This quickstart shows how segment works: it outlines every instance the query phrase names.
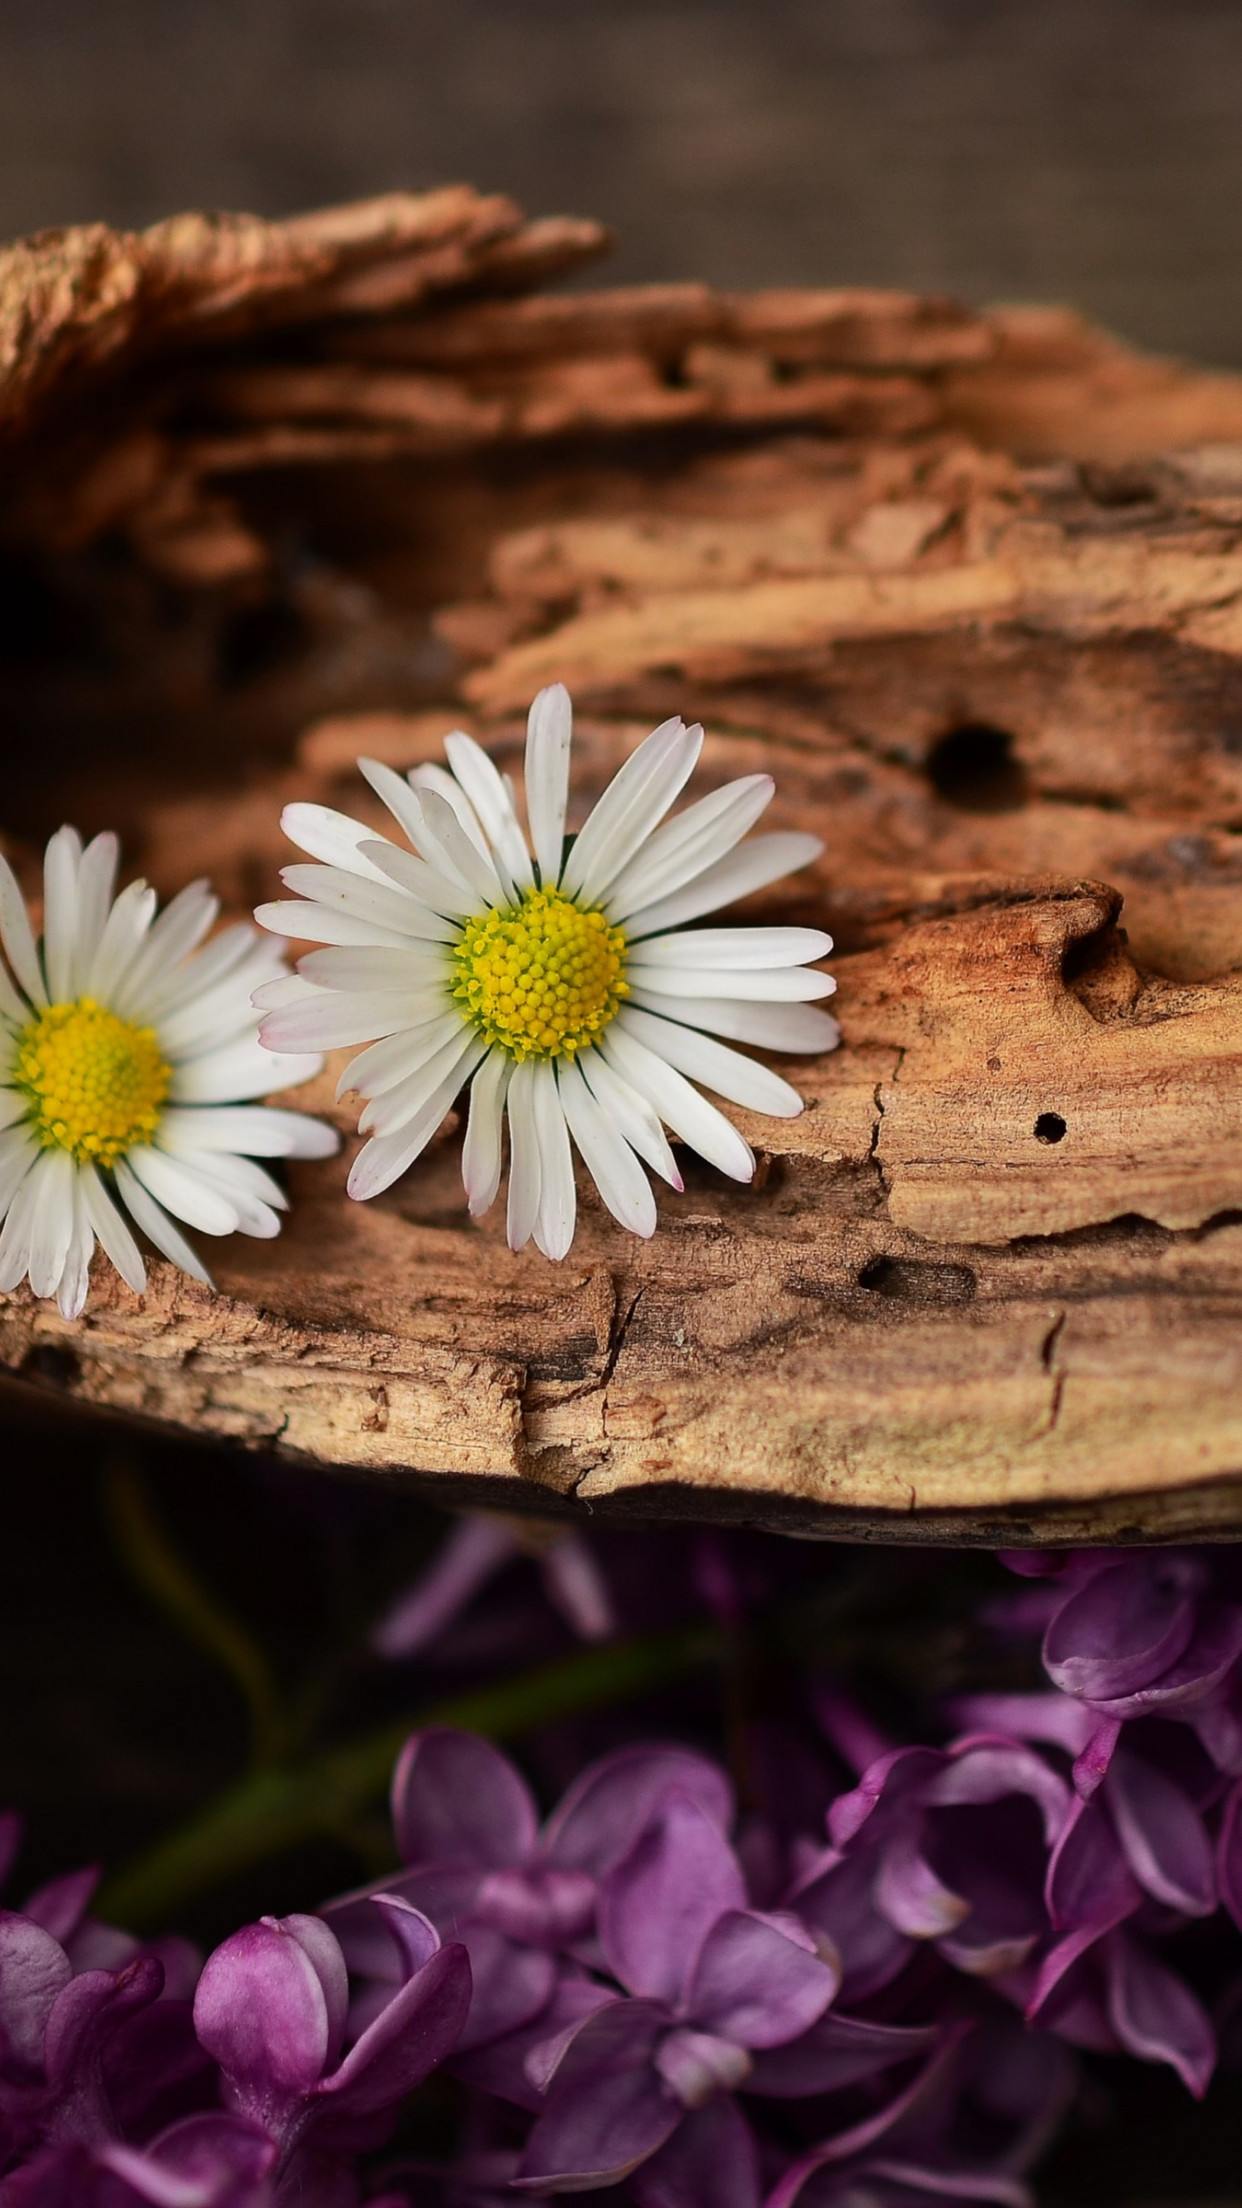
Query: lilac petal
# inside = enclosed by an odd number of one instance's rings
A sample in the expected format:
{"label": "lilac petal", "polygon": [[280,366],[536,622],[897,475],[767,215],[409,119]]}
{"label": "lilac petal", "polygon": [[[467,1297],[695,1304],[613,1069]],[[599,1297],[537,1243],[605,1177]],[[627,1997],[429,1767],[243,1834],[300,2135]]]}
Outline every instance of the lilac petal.
{"label": "lilac petal", "polygon": [[1068,1694],[1095,1701],[1112,1701],[1153,1684],[1186,1649],[1195,1625],[1197,1597],[1204,1581],[1202,1567],[1193,1559],[1171,1555],[1128,1559],[1101,1570],[1068,1597],[1048,1626],[1043,1649],[1044,1665],[1055,1684]]}
{"label": "lilac petal", "polygon": [[[953,1698],[948,1707],[953,1718],[970,1732],[1008,1735],[1017,1739],[1041,1741],[1063,1748],[1070,1756],[1077,1756],[1085,1747],[1092,1730],[1092,1716],[1081,1705],[1059,1693],[1000,1693],[967,1694]],[[960,1742],[950,1743],[955,1749]]]}
{"label": "lilac petal", "polygon": [[880,2181],[878,2190],[887,2183],[903,2192],[921,2192],[953,2201],[994,2203],[996,2208],[1034,2208],[1031,2189],[1021,2179],[999,2171],[947,2167],[937,2168],[924,2163],[901,2161],[886,2157],[869,2162],[858,2176]]}
{"label": "lilac petal", "polygon": [[406,1976],[401,1952],[394,1943],[390,1920],[373,1906],[380,1893],[402,1900],[428,1918],[442,1938],[456,1936],[456,1926],[470,1916],[484,1874],[475,1868],[456,1871],[445,1865],[393,1874],[381,1883],[354,1890],[324,1905],[322,1915],[339,1942],[349,1973],[397,1984]]}
{"label": "lilac petal", "polygon": [[732,2094],[745,2084],[754,2066],[749,2052],[733,2040],[680,2024],[664,2036],[655,2050],[655,2070],[685,2110],[698,2110],[722,2095]]}
{"label": "lilac petal", "polygon": [[0,2062],[34,2073],[43,2067],[45,2033],[56,1999],[71,1979],[71,1964],[57,1941],[41,1927],[16,1912],[0,1911]]}
{"label": "lilac petal", "polygon": [[293,2096],[306,2091],[320,2078],[329,2054],[334,2019],[321,1977],[306,1946],[278,1920],[266,1919],[232,1934],[207,1960],[194,1999],[194,2022],[200,2041],[247,2100],[255,2096],[256,2110],[273,2093]]}
{"label": "lilac petal", "polygon": [[426,1915],[400,1896],[381,1892],[374,1897],[374,1906],[379,1912],[397,1952],[401,1978],[405,1977],[421,1968],[439,1950],[441,1943],[438,1932]]}
{"label": "lilac petal", "polygon": [[1197,1705],[1215,1692],[1242,1652],[1242,1605],[1231,1604],[1206,1607],[1190,1642],[1175,1662],[1148,1687],[1098,1704],[1099,1713],[1121,1719],[1149,1714],[1159,1715]]}
{"label": "lilac petal", "polygon": [[1102,1806],[1076,1800],[1049,1862],[1045,1893],[1047,1910],[1053,1926],[1058,1929],[1095,1926],[1097,1936],[1137,1908],[1142,1897]]}
{"label": "lilac petal", "polygon": [[493,1927],[468,1920],[459,1927],[457,1935],[467,1952],[472,1970],[473,1991],[468,2020],[459,2036],[459,2052],[474,2048],[519,2028],[543,2011],[554,1989],[558,1972],[553,1954],[512,1941]]}
{"label": "lilac petal", "polygon": [[1113,1758],[1107,1784],[1107,1799],[1123,1850],[1136,1879],[1151,1896],[1190,1917],[1210,1915],[1217,1906],[1211,1851],[1200,1815],[1181,1786],[1156,1766],[1125,1749]]}
{"label": "lilac petal", "polygon": [[1215,2038],[1210,2021],[1188,1986],[1141,1946],[1119,1931],[1110,1936],[1107,1952],[1109,2018],[1124,2049],[1144,2059],[1171,2064],[1196,2099],[1204,2094],[1216,2062]]}
{"label": "lilac petal", "polygon": [[1069,1809],[1069,1792],[1061,1778],[1035,1751],[1009,1739],[980,1737],[959,1744],[940,1770],[930,1778],[924,1790],[924,1801],[933,1806],[992,1803],[1010,1794],[1026,1794],[1037,1804],[1043,1820],[1046,1840],[1052,1846]]}
{"label": "lilac petal", "polygon": [[768,2197],[764,2208],[793,2208],[807,2183],[821,2171],[866,2156],[881,2142],[900,2132],[903,2125],[938,2094],[951,2068],[957,2064],[961,2043],[972,2028],[969,2023],[951,2027],[923,2069],[907,2087],[873,2114],[816,2146],[798,2159],[787,2171]]}
{"label": "lilac petal", "polygon": [[259,2208],[268,2195],[262,2181],[270,2174],[277,2156],[277,2145],[257,2126],[233,2116],[209,2113],[188,2117],[162,2133],[143,2150],[111,2142],[98,2150],[98,2163],[128,2184],[150,2208],[250,2208]]}
{"label": "lilac petal", "polygon": [[471,1976],[466,1950],[455,1942],[434,1954],[402,1987],[350,2051],[332,2076],[321,2081],[314,2090],[324,2101],[330,2097],[333,2114],[365,2115],[390,2108],[443,2061],[458,2040],[470,2006]]}
{"label": "lilac petal", "polygon": [[645,1825],[657,1814],[664,1797],[674,1787],[691,1798],[722,1832],[729,1830],[734,1814],[733,1792],[722,1770],[706,1757],[676,1746],[626,1746],[587,1768],[568,1790],[546,1825],[541,1852],[559,1867],[584,1870],[601,1879],[625,1856]]}
{"label": "lilac petal", "polygon": [[453,2074],[470,2085],[535,2112],[542,2106],[547,2085],[568,2047],[588,2017],[617,2000],[614,1992],[584,1977],[562,1980],[543,2010],[516,2031],[463,2054],[456,2050],[451,2065]]}
{"label": "lilac petal", "polygon": [[893,1980],[913,1952],[910,1940],[898,1932],[873,1904],[877,1864],[869,1852],[831,1862],[794,1891],[793,1899],[802,1918],[831,1942],[843,1965],[842,1993],[851,2001],[866,1998]]}
{"label": "lilac petal", "polygon": [[534,1848],[537,1829],[536,1809],[528,1787],[508,1759],[488,1741],[465,1732],[444,1728],[417,1733],[405,1745],[393,1776],[392,1801],[394,1826],[402,1859],[412,1865],[441,1862],[491,1869],[524,1861]]}
{"label": "lilac petal", "polygon": [[483,1585],[520,1553],[513,1534],[497,1520],[473,1514],[460,1518],[426,1572],[394,1602],[371,1631],[370,1644],[378,1655],[391,1659],[405,1658],[421,1650],[453,1621]]}
{"label": "lilac petal", "polygon": [[1192,1728],[1217,1770],[1231,1777],[1242,1776],[1242,1709],[1234,1681],[1198,1701],[1184,1714],[1184,1722]]}
{"label": "lilac petal", "polygon": [[710,1927],[725,1911],[745,1908],[746,1896],[738,1861],[714,1822],[689,1795],[676,1790],[667,1797],[658,1822],[650,1826],[602,1887],[599,1916],[600,1939],[613,1974],[635,1993],[678,2002],[692,1972],[697,1954]]}
{"label": "lilac petal", "polygon": [[89,1972],[73,1979],[58,1995],[47,2024],[44,2045],[44,2067],[49,2084],[69,2087],[79,2106],[73,2122],[77,2137],[98,2136],[106,2120],[99,2077],[99,2054],[105,2042],[126,2022],[158,2000],[163,1984],[163,1968],[154,1957],[139,1957],[119,1973]]}
{"label": "lilac petal", "polygon": [[502,1870],[486,1874],[479,1886],[474,1909],[479,1918],[516,1940],[560,1949],[584,1938],[594,1930],[597,1888],[595,1880],[582,1871],[537,1870]]}
{"label": "lilac petal", "polygon": [[938,1772],[946,1759],[943,1751],[927,1748],[898,1748],[878,1758],[864,1773],[857,1787],[836,1798],[828,1810],[828,1830],[835,1847],[845,1849],[879,1810],[885,1812],[885,1825]]}
{"label": "lilac petal", "polygon": [[23,1913],[49,1933],[63,1946],[67,1944],[79,1928],[86,1910],[99,1882],[100,1872],[96,1865],[51,1880],[28,1898]]}
{"label": "lilac petal", "polygon": [[747,2092],[779,2098],[798,2098],[842,2089],[926,2053],[938,2036],[938,2026],[901,2027],[850,2017],[834,2011],[822,2016],[804,2035],[784,2046],[757,2053]]}
{"label": "lilac petal", "polygon": [[916,1815],[911,1829],[897,1833],[882,1854],[874,1888],[875,1905],[896,1930],[912,1939],[934,1939],[949,1933],[969,1913],[969,1903],[946,1887],[920,1852],[921,1822]]}
{"label": "lilac petal", "polygon": [[1096,1720],[1081,1751],[1075,1759],[1072,1775],[1076,1791],[1085,1799],[1090,1799],[1106,1776],[1122,1730],[1122,1720],[1103,1716],[1097,1713]]}
{"label": "lilac petal", "polygon": [[640,2208],[698,2208],[709,2202],[712,2208],[760,2208],[761,2187],[757,2146],[749,2125],[731,2100],[721,2099],[689,2115],[666,2145],[631,2175],[628,2189]]}
{"label": "lilac petal", "polygon": [[661,2083],[653,2066],[654,2049],[671,2022],[665,2009],[656,2002],[620,2000],[591,2017],[575,2035],[553,2076],[545,2109],[530,2133],[516,2188],[538,2194],[597,2189],[623,2179],[665,2143],[685,2116],[683,2108]]}
{"label": "lilac petal", "polygon": [[713,1924],[702,1944],[686,1999],[686,2013],[707,2031],[751,2049],[779,2046],[804,2032],[821,2016],[837,1992],[839,1974],[756,1912],[730,1910]]}

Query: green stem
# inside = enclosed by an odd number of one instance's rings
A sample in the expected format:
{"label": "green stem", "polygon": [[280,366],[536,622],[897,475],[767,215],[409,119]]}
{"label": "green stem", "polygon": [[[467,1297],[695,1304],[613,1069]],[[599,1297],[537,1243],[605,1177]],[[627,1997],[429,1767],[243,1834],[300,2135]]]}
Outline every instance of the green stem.
{"label": "green stem", "polygon": [[395,1759],[411,1731],[433,1725],[458,1727],[502,1738],[648,1690],[690,1667],[711,1662],[719,1656],[719,1637],[709,1629],[697,1628],[684,1633],[651,1636],[589,1649],[502,1683],[471,1690],[300,1762],[258,1771],[217,1798],[200,1815],[156,1845],[111,1881],[100,1897],[100,1910],[109,1920],[139,1931],[167,1922],[193,1896],[317,1834],[334,1831],[386,1788]]}
{"label": "green stem", "polygon": [[276,1683],[260,1647],[195,1575],[170,1542],[152,1510],[137,1473],[126,1462],[112,1462],[106,1472],[106,1498],[117,1549],[134,1579],[194,1644],[230,1675],[246,1702],[250,1721],[251,1761],[256,1769],[272,1763],[286,1745],[287,1728]]}

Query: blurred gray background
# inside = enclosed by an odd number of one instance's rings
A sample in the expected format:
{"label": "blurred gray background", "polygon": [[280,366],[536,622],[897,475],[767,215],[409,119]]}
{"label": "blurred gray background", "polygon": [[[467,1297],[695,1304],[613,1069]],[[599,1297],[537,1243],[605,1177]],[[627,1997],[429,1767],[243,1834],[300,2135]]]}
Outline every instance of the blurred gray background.
{"label": "blurred gray background", "polygon": [[96,217],[137,225],[189,203],[277,213],[378,190],[464,178],[515,194],[532,211],[594,213],[618,228],[615,280],[701,276],[723,284],[868,282],[951,289],[978,303],[999,297],[1067,299],[1142,343],[1242,366],[1242,0],[0,0],[0,235]]}

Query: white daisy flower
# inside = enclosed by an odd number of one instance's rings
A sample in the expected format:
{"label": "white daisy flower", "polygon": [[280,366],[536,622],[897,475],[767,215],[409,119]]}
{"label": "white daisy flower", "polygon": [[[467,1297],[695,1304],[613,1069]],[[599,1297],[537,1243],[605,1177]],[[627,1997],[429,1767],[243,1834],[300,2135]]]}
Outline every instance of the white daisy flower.
{"label": "white daisy flower", "polygon": [[56,1297],[65,1318],[76,1318],[84,1306],[96,1240],[131,1289],[144,1292],[147,1272],[130,1220],[166,1258],[210,1287],[210,1277],[173,1218],[209,1234],[277,1235],[287,1198],[254,1156],[326,1156],[338,1146],[331,1128],[298,1112],[260,1108],[247,1100],[299,1083],[320,1069],[319,1054],[274,1060],[260,1044],[250,996],[255,986],[287,970],[279,949],[246,924],[230,927],[197,951],[219,908],[203,881],[183,890],[156,919],[156,893],[139,880],[114,897],[118,839],[101,833],[84,849],[77,831],[65,826],[51,838],[45,854],[43,935],[37,941],[16,878],[3,858],[0,865],[0,1054],[0,1291],[12,1291],[27,1275],[35,1295]]}
{"label": "white daisy flower", "polygon": [[255,916],[266,927],[331,946],[302,957],[296,975],[258,990],[263,1044],[278,1052],[369,1044],[346,1068],[339,1086],[367,1099],[359,1127],[370,1136],[349,1173],[349,1194],[364,1200],[390,1186],[425,1149],[462,1087],[471,1084],[462,1173],[472,1215],[490,1208],[502,1178],[502,1119],[509,1127],[508,1240],[518,1250],[532,1238],[548,1257],[563,1258],[573,1239],[576,1205],[572,1139],[609,1210],[626,1229],[648,1237],[656,1225],[655,1200],[640,1159],[677,1188],[683,1186],[664,1127],[732,1178],[749,1181],[756,1160],[738,1130],[692,1083],[755,1111],[794,1117],[803,1107],[791,1085],[716,1037],[786,1052],[822,1052],[840,1039],[836,1022],[811,1002],[833,992],[833,979],[807,966],[832,948],[828,934],[797,926],[687,929],[684,924],[809,862],[823,847],[814,835],[783,832],[741,842],[773,796],[773,779],[757,773],[723,787],[665,821],[697,763],[704,732],[672,719],[656,730],[623,765],[576,837],[565,837],[571,739],[571,699],[561,684],[542,691],[529,712],[524,785],[533,856],[519,824],[512,787],[473,739],[458,731],[445,738],[449,769],[423,765],[404,777],[374,760],[358,764],[407,837],[412,851],[323,806],[293,803],[282,816],[286,834],[317,863],[285,868],[282,879],[305,900],[262,905]]}

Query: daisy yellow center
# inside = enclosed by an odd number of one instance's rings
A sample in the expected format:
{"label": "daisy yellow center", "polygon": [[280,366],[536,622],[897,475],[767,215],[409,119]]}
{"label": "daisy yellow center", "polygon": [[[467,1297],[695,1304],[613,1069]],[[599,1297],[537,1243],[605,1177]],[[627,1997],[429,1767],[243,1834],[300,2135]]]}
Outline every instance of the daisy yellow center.
{"label": "daisy yellow center", "polygon": [[614,1017],[626,994],[624,933],[597,911],[584,909],[553,887],[531,889],[516,907],[496,909],[466,923],[454,955],[452,993],[468,1019],[488,1040],[518,1060],[569,1057],[594,1042]]}
{"label": "daisy yellow center", "polygon": [[171,1069],[151,1028],[128,1023],[87,996],[74,1001],[55,1004],[37,1015],[20,1031],[11,1082],[29,1102],[29,1125],[42,1147],[67,1149],[78,1162],[109,1166],[154,1135],[171,1080]]}

